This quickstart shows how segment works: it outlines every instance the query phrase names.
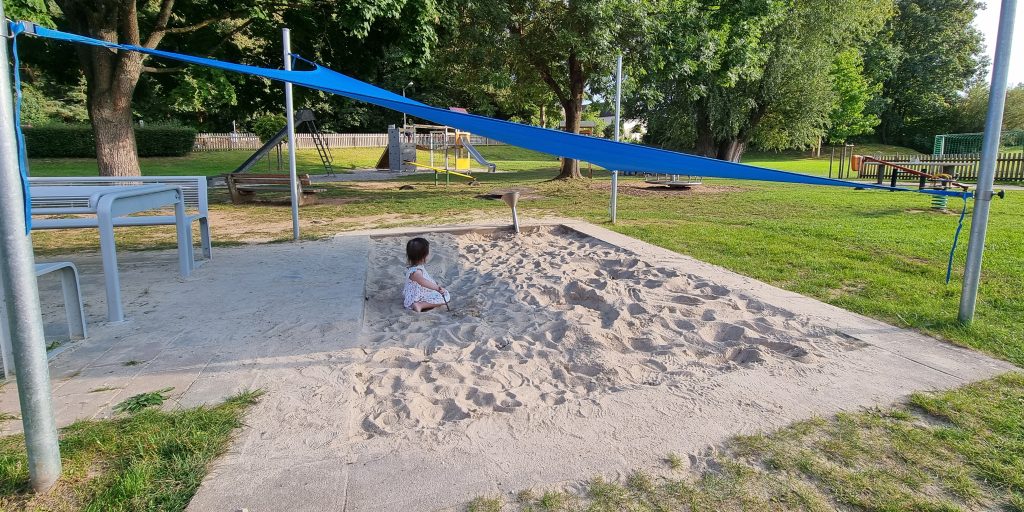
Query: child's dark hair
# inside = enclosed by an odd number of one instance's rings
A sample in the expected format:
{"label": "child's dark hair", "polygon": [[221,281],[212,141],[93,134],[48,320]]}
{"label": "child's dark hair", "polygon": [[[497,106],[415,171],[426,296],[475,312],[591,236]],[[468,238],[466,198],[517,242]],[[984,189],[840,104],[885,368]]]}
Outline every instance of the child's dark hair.
{"label": "child's dark hair", "polygon": [[407,256],[409,264],[412,265],[423,263],[429,253],[429,243],[426,239],[419,237],[408,240],[406,248]]}

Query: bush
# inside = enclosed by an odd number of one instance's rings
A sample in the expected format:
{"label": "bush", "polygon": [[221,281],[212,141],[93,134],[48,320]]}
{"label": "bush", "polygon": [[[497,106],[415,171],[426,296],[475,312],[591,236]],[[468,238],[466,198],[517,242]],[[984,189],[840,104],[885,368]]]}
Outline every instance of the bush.
{"label": "bush", "polygon": [[281,114],[266,114],[253,119],[250,123],[250,130],[259,137],[261,141],[265,143],[275,135],[285,126],[287,121],[285,116]]}
{"label": "bush", "polygon": [[172,156],[183,156],[191,152],[194,147],[197,131],[190,127],[175,125],[147,125],[143,127],[135,127],[137,149],[140,157]]}
{"label": "bush", "polygon": [[[23,128],[28,156],[34,158],[95,158],[95,140],[91,125],[65,124],[50,124]],[[149,125],[144,127],[135,127],[137,152],[140,157],[183,156],[191,151],[195,143],[196,129],[175,125]]]}

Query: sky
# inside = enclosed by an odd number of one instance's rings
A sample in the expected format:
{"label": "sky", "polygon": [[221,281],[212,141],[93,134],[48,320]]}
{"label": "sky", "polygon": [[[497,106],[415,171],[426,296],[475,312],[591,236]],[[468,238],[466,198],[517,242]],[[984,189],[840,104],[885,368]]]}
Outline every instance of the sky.
{"label": "sky", "polygon": [[[1024,6],[1018,1],[1014,26],[1014,34],[1011,53],[1008,83],[1011,86],[1015,84],[1024,83]],[[991,62],[994,58],[995,45],[998,29],[999,15],[1001,0],[985,0],[987,4],[985,8],[978,11],[974,24],[983,33],[985,38],[986,52]],[[991,67],[988,77],[991,81]]]}

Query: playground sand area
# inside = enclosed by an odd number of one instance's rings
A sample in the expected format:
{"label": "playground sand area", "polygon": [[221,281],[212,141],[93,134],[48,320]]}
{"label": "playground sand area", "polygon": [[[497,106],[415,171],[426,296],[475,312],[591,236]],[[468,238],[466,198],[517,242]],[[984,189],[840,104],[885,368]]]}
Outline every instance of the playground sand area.
{"label": "playground sand area", "polygon": [[[276,510],[285,502],[291,510],[430,510],[460,507],[475,496],[570,486],[599,474],[614,479],[635,470],[664,471],[663,457],[675,452],[699,468],[714,447],[734,435],[762,432],[814,416],[890,404],[915,391],[949,388],[1014,369],[1012,365],[867,318],[589,224],[561,221],[526,226],[519,236],[495,224],[367,231],[316,241],[221,248],[187,280],[174,275],[174,252],[122,253],[120,262],[128,323],[106,324],[98,256],[89,254],[67,256],[81,267],[90,334],[50,362],[58,424],[110,416],[114,405],[137,393],[173,387],[168,408],[214,403],[246,387],[265,390],[227,452],[212,466],[189,510]],[[451,306],[419,315],[401,308],[405,241],[419,234],[432,241],[428,269],[453,295]],[[0,411],[17,411],[15,385],[0,390]],[[44,301],[60,294],[51,283],[43,283]],[[59,321],[59,309],[47,303],[46,317]],[[1,425],[8,433],[21,428],[17,421]]]}
{"label": "playground sand area", "polygon": [[557,406],[573,411],[600,411],[602,396],[640,388],[657,388],[681,393],[722,376],[754,365],[777,375],[821,372],[823,362],[864,346],[863,342],[790,312],[683,270],[648,263],[616,247],[563,228],[533,229],[519,236],[508,233],[432,234],[432,259],[426,266],[437,280],[454,293],[451,313],[444,308],[419,316],[403,311],[395,276],[403,276],[405,237],[377,238],[372,244],[362,345],[373,355],[351,368],[362,417],[358,424],[364,436],[391,435],[420,431],[429,435],[474,418],[520,411],[527,422],[537,410]]}

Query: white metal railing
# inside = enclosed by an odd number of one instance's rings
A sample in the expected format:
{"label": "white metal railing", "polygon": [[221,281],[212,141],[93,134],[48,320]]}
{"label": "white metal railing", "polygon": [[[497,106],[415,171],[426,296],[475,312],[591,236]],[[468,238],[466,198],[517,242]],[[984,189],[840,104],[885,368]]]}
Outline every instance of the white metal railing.
{"label": "white metal railing", "polygon": [[[263,144],[255,134],[242,132],[236,133],[197,133],[194,149],[196,151],[257,150]],[[387,144],[387,133],[350,134],[332,133],[325,133],[321,135],[329,148],[379,147],[383,149]],[[298,149],[315,149],[312,134],[297,134],[296,141]],[[476,146],[495,145],[505,144],[499,141],[476,135],[471,135],[471,143]],[[418,133],[416,140],[418,145],[430,146],[431,134],[427,133]]]}

